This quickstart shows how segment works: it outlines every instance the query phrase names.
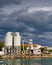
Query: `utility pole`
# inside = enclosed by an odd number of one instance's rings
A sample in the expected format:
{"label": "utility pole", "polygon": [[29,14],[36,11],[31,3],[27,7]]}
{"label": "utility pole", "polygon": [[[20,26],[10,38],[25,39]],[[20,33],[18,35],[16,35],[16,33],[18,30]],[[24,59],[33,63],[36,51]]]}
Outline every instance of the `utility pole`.
{"label": "utility pole", "polygon": [[23,43],[23,53],[24,51],[24,39],[22,45]]}

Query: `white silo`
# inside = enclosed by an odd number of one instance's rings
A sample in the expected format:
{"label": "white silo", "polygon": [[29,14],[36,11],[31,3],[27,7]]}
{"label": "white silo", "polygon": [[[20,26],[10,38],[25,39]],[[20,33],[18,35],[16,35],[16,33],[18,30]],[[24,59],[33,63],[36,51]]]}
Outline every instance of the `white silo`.
{"label": "white silo", "polygon": [[8,32],[5,37],[5,52],[6,56],[7,54],[11,55],[20,54],[21,50],[21,37],[19,33],[20,32]]}
{"label": "white silo", "polygon": [[16,50],[16,54],[20,54],[21,52],[21,37],[19,33],[20,32],[15,32],[14,41],[14,46]]}
{"label": "white silo", "polygon": [[21,37],[19,33],[20,32],[16,32],[14,38],[14,46],[21,46]]}
{"label": "white silo", "polygon": [[11,32],[8,32],[5,37],[5,46],[12,46],[12,37]]}
{"label": "white silo", "polygon": [[11,33],[13,32],[7,32],[5,38],[5,55],[7,55],[11,54],[12,44],[12,37]]}

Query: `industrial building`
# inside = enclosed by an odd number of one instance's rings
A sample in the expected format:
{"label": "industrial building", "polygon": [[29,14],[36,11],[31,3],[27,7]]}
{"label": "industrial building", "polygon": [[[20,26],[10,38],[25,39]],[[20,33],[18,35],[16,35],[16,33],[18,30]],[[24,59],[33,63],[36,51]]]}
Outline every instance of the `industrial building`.
{"label": "industrial building", "polygon": [[19,33],[20,32],[7,32],[5,38],[5,51],[4,49],[5,55],[17,55],[21,53],[21,37]]}
{"label": "industrial building", "polygon": [[[28,43],[29,43],[29,47],[27,47],[27,48],[28,51],[31,55],[40,55],[41,53],[41,49],[40,51],[41,45],[37,44],[33,44],[32,39],[31,38]],[[29,51],[30,51],[31,52],[29,52]]]}
{"label": "industrial building", "polygon": [[41,53],[41,49],[40,51],[41,45],[37,44],[36,43],[33,50],[34,50],[33,54],[34,52],[34,55],[40,55]]}

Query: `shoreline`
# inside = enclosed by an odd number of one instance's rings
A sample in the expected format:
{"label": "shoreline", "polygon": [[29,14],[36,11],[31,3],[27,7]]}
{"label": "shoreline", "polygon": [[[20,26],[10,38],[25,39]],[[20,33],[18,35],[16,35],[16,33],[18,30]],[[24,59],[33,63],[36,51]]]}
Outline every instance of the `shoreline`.
{"label": "shoreline", "polygon": [[41,55],[43,56],[39,55],[35,55],[31,56],[27,55],[15,56],[11,56],[8,55],[4,56],[0,56],[0,59],[19,59],[23,58],[21,59],[25,58],[29,59],[28,58],[30,59],[31,58],[52,58],[52,55]]}

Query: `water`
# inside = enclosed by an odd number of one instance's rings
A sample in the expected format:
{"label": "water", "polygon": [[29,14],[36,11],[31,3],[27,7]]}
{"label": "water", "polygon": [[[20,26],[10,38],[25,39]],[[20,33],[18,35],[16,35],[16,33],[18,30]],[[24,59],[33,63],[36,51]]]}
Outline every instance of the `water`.
{"label": "water", "polygon": [[36,58],[38,59],[29,59],[31,60],[27,59],[21,59],[23,60],[19,59],[12,59],[14,60],[9,59],[1,60],[0,58],[0,65],[52,65],[52,58],[48,58],[40,59]]}

